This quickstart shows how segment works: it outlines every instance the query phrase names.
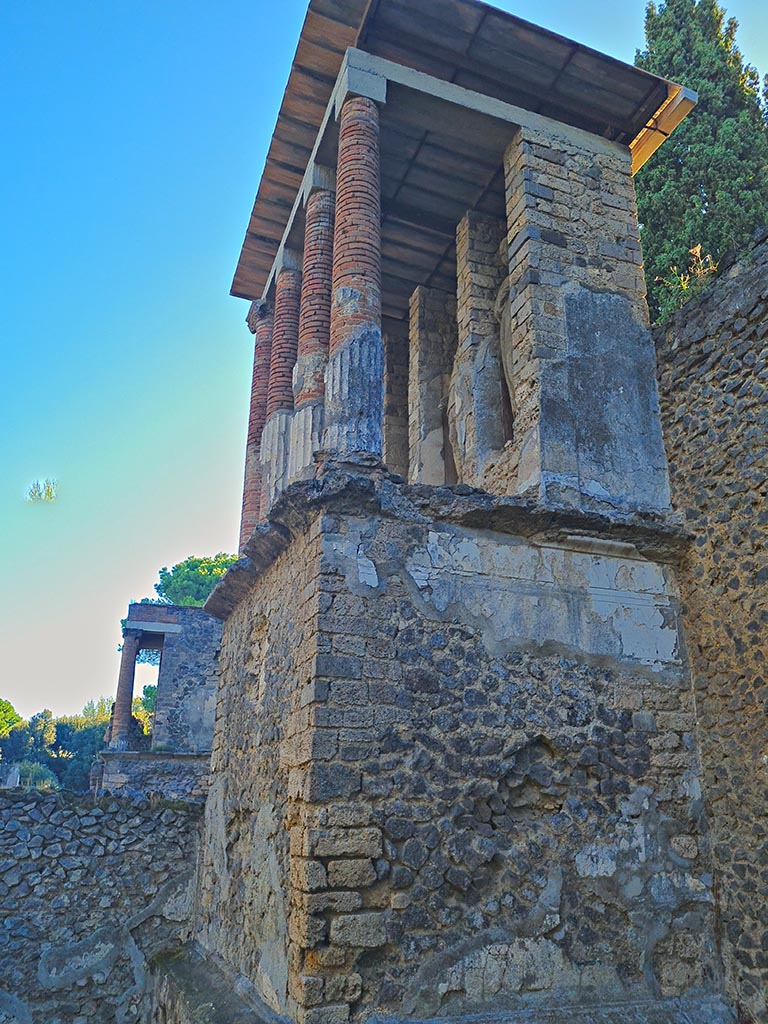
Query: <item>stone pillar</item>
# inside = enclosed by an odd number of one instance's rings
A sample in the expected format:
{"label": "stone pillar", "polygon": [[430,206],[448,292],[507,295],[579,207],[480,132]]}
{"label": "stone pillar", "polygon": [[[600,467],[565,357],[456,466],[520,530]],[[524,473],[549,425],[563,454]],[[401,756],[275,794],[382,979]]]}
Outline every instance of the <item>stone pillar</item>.
{"label": "stone pillar", "polygon": [[270,358],[270,370],[266,411],[267,418],[263,429],[261,450],[262,466],[262,494],[261,515],[266,515],[286,483],[290,445],[290,432],[294,401],[292,380],[297,353],[301,284],[300,259],[298,254],[286,249],[281,257],[282,263],[276,275],[275,286],[274,317]]}
{"label": "stone pillar", "polygon": [[311,192],[307,201],[301,291],[301,302],[298,330],[298,355],[294,371],[293,388],[295,409],[291,430],[291,446],[288,471],[288,481],[307,478],[314,471],[313,454],[322,445],[324,393],[324,374],[328,359],[330,327],[334,210],[335,198],[333,190],[322,188]]}
{"label": "stone pillar", "polygon": [[132,707],[136,658],[140,649],[141,631],[126,630],[124,634],[120,668],[112,721],[109,748],[115,750],[124,750],[128,749],[132,716]]}
{"label": "stone pillar", "polygon": [[342,454],[367,453],[382,456],[383,382],[383,354],[381,330],[381,253],[379,139],[379,112],[375,101],[363,96],[348,96],[341,108],[338,158],[329,361],[326,373],[326,386],[324,448]]}
{"label": "stone pillar", "polygon": [[457,344],[456,298],[445,292],[420,286],[412,294],[410,304],[408,408],[409,412],[409,467],[408,478],[410,482],[437,485],[456,482],[455,466],[448,431],[447,403],[449,386]]}
{"label": "stone pillar", "polygon": [[550,135],[543,129],[520,128],[505,154],[509,273],[500,315],[502,356],[515,416],[514,440],[518,456],[518,492],[528,492],[549,505],[613,512],[666,511],[670,506],[668,474],[661,433],[654,346],[649,330],[630,151],[624,146],[582,133]]}
{"label": "stone pillar", "polygon": [[264,301],[253,302],[247,321],[249,328],[254,335],[254,359],[246,453],[239,550],[243,548],[260,519],[262,482],[261,443],[266,416],[268,386],[270,373],[270,358],[273,323],[272,307]]}

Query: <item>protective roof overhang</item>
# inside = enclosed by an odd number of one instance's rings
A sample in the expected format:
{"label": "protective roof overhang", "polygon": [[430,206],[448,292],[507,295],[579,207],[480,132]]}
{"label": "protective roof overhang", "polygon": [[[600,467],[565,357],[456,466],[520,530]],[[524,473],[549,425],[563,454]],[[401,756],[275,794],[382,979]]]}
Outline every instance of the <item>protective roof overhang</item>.
{"label": "protective roof overhang", "polygon": [[288,221],[347,49],[352,46],[442,80],[562,122],[630,147],[636,171],[696,103],[695,93],[476,0],[429,0],[428,4],[404,0],[311,0],[296,52],[231,290],[232,295],[253,300],[261,297]]}

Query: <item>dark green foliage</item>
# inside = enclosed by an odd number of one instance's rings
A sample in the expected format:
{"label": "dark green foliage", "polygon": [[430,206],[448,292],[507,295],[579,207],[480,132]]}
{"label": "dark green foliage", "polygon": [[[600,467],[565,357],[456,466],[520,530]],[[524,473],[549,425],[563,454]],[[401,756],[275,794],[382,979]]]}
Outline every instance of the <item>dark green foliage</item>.
{"label": "dark green foliage", "polygon": [[660,4],[648,3],[646,14],[646,49],[636,55],[636,65],[698,91],[699,104],[636,176],[638,207],[651,313],[654,318],[661,308],[664,287],[659,279],[668,279],[671,267],[688,268],[691,250],[700,245],[702,255],[718,261],[726,251],[744,246],[755,229],[768,223],[768,134],[759,96],[760,85],[757,70],[745,64],[735,42],[737,21],[725,18],[725,10],[714,0],[666,0]]}

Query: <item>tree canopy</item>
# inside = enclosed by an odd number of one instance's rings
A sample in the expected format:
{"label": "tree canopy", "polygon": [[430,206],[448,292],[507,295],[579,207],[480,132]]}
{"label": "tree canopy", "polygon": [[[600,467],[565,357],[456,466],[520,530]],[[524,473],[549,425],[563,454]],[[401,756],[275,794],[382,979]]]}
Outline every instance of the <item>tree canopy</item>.
{"label": "tree canopy", "polygon": [[170,569],[164,567],[159,570],[160,583],[155,584],[154,589],[162,602],[184,606],[202,606],[212,590],[231,564],[236,561],[236,556],[220,552],[214,556],[204,557],[190,556]]}
{"label": "tree canopy", "polygon": [[22,721],[22,717],[18,713],[10,702],[4,699],[0,699],[0,737],[6,737],[13,726]]}
{"label": "tree canopy", "polygon": [[636,176],[638,207],[651,313],[657,315],[663,303],[664,287],[661,280],[669,277],[672,266],[683,272],[689,267],[691,251],[700,246],[700,253],[718,261],[726,251],[744,245],[755,229],[768,223],[768,137],[765,114],[760,101],[758,72],[744,62],[735,40],[738,24],[734,18],[726,20],[725,11],[715,0],[668,0],[647,5],[645,26],[646,48],[636,54],[636,65],[698,91],[698,105]]}

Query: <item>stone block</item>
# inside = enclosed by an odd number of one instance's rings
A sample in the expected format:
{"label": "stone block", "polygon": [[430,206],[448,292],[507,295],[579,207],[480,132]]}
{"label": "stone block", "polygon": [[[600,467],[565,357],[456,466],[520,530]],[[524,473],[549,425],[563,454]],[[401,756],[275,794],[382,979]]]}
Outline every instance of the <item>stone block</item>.
{"label": "stone block", "polygon": [[365,948],[375,948],[386,944],[387,938],[386,914],[382,912],[366,912],[357,914],[340,916],[331,921],[330,936],[330,942],[342,946],[351,946]]}
{"label": "stone block", "polygon": [[371,859],[352,859],[348,860],[331,860],[327,866],[328,878],[328,884],[333,888],[362,888],[372,885],[376,880],[376,872]]}

